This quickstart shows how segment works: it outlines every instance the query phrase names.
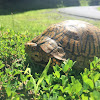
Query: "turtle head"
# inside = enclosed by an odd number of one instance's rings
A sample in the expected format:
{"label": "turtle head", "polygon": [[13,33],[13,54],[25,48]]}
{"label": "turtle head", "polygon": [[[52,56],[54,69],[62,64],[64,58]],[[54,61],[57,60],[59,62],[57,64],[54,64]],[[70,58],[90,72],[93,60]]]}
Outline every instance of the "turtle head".
{"label": "turtle head", "polygon": [[65,55],[65,53],[62,47],[58,46],[57,42],[50,38],[45,36],[43,41],[42,39],[41,41],[41,39],[37,42],[36,43],[32,40],[25,44],[25,50],[29,57],[30,58],[32,58],[30,59],[36,63],[41,64],[45,64],[46,65],[51,57],[52,59],[52,63],[56,62],[59,61],[57,62],[61,61],[65,61],[66,60]]}
{"label": "turtle head", "polygon": [[49,60],[49,55],[44,52],[38,44],[34,43],[33,44],[30,40],[29,42],[25,44],[25,51],[30,59],[36,63],[41,64],[47,64],[47,63]]}

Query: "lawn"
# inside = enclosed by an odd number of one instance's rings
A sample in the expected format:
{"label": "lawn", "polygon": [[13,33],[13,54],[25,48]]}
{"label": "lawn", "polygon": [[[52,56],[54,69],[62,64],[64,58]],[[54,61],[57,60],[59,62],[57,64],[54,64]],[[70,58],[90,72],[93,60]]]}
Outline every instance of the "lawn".
{"label": "lawn", "polygon": [[[97,66],[98,62],[100,62],[100,59],[96,58],[95,57],[94,62],[91,63],[91,70],[86,69],[83,74],[81,73],[78,77],[75,72],[76,71],[72,71],[71,68],[72,67],[74,63],[72,60],[68,60],[67,62],[63,63],[61,67],[57,66],[54,66],[53,69],[51,68],[52,72],[50,72],[49,66],[49,62],[45,69],[43,68],[45,67],[35,66],[31,61],[30,63],[26,60],[27,56],[25,52],[25,43],[30,40],[34,37],[42,33],[46,28],[52,24],[53,24],[66,20],[72,19],[83,20],[91,23],[95,25],[100,28],[100,21],[94,21],[89,19],[85,19],[77,17],[70,16],[65,14],[62,14],[57,11],[57,9],[44,9],[42,10],[35,10],[18,13],[14,14],[14,13],[9,14],[11,15],[0,15],[0,100],[19,100],[21,99],[30,100],[34,98],[34,100],[73,100],[82,100],[88,100],[89,98],[92,100],[99,100],[100,96],[100,81],[99,79],[100,75],[98,71],[99,69],[100,71],[100,65]],[[49,73],[49,75],[47,75],[47,70]],[[75,74],[74,76],[72,75]],[[76,88],[79,87],[78,89]]]}
{"label": "lawn", "polygon": [[100,27],[100,22],[96,21],[89,20],[83,19],[79,19],[81,18],[75,17],[76,18],[67,15],[58,13],[57,9],[53,10],[55,9],[46,9],[42,10],[36,10],[28,11],[20,13],[15,13],[17,14],[12,13],[9,15],[1,15],[0,18],[0,24],[1,30],[3,26],[4,27],[4,31],[8,30],[7,29],[16,31],[17,32],[21,32],[21,33],[25,32],[29,32],[31,34],[35,34],[37,35],[44,31],[46,28],[52,24],[60,22],[66,20],[73,19],[84,20],[94,24],[95,25],[99,27]]}
{"label": "lawn", "polygon": [[100,7],[96,8],[100,11]]}
{"label": "lawn", "polygon": [[[11,13],[10,15],[1,15],[0,18],[0,26],[1,24],[4,28],[6,32],[6,29],[15,30],[13,31],[19,32],[23,32],[27,31],[33,34],[33,33],[37,33],[38,34],[43,31],[50,25],[61,21],[64,20],[64,17],[55,10],[49,9],[48,10],[46,9],[42,10],[36,10],[24,12],[15,14]],[[66,19],[69,19],[67,16]]]}

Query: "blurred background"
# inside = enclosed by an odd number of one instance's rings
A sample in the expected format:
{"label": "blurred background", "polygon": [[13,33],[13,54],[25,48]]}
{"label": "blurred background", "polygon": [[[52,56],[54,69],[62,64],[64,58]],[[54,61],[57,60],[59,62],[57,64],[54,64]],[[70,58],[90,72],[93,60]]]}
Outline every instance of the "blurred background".
{"label": "blurred background", "polygon": [[[0,0],[0,13],[7,14],[5,13],[10,13],[7,11],[14,12],[20,12],[30,10],[40,9],[55,8],[62,7],[77,6],[85,6],[98,5],[100,4],[100,0]],[[6,11],[4,11],[2,13],[2,9]]]}

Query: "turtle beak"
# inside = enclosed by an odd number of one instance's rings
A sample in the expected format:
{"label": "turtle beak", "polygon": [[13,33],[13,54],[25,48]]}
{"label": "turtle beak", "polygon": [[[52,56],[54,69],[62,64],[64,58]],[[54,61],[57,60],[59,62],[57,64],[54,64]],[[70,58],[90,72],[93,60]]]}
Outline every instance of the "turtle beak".
{"label": "turtle beak", "polygon": [[36,47],[38,45],[35,43],[29,43],[29,42],[25,44],[25,47],[31,47],[29,46],[33,47]]}

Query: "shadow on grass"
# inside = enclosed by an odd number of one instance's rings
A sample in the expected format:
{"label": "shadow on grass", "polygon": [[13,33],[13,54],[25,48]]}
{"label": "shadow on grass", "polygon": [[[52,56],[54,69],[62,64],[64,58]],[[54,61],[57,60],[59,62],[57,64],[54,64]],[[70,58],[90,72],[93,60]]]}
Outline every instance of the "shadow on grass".
{"label": "shadow on grass", "polygon": [[65,7],[72,6],[79,6],[80,4],[78,0],[10,0],[6,1],[8,0],[4,1],[2,0],[0,4],[0,15],[8,15],[12,13],[14,14],[19,13],[20,13],[32,10],[46,9],[53,8]]}
{"label": "shadow on grass", "polygon": [[24,0],[26,2],[22,2],[23,1],[21,0],[21,2],[19,2],[18,3],[14,1],[15,2],[7,2],[4,4],[0,4],[0,15],[9,15],[13,13],[13,14],[22,13],[28,11],[35,10],[46,9],[53,8],[57,8],[57,5],[55,4],[47,4],[47,2],[45,3],[41,2],[43,3],[39,2],[40,3],[37,2],[35,3],[31,0],[33,2],[28,1],[30,2],[27,2]]}
{"label": "shadow on grass", "polygon": [[21,13],[32,10],[36,10],[34,9],[25,9],[27,10],[23,9],[12,9],[14,8],[9,9],[11,8],[7,9],[2,8],[1,10],[0,8],[0,15],[9,15],[14,14]]}
{"label": "shadow on grass", "polygon": [[49,8],[40,8],[36,9],[38,8],[29,9],[25,8],[27,9],[19,8],[21,9],[17,8],[1,8],[0,11],[0,15],[9,15],[13,14],[22,13],[29,11],[34,10],[47,9],[56,9],[58,7],[52,8],[53,7]]}

